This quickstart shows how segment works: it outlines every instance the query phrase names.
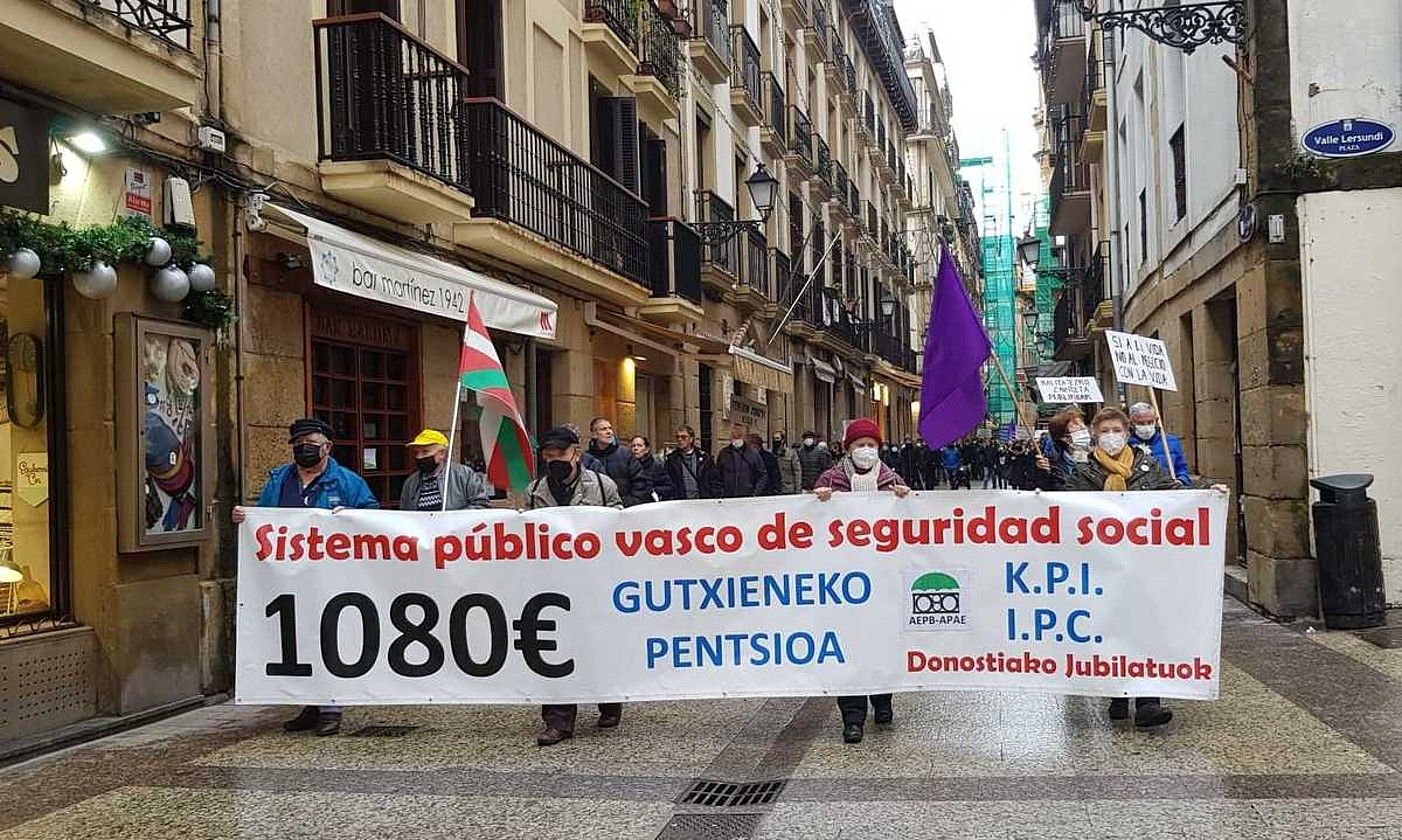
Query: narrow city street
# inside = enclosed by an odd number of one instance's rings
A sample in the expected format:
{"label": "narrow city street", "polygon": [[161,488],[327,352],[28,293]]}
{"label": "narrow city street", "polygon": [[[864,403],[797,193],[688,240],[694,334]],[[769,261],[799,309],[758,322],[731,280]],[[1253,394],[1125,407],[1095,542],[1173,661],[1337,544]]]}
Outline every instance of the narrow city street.
{"label": "narrow city street", "polygon": [[[215,705],[0,772],[0,837],[10,840],[101,838],[574,838],[1102,838],[1399,838],[1402,827],[1402,650],[1379,647],[1352,634],[1276,625],[1230,601],[1225,608],[1223,698],[1213,703],[1178,703],[1174,723],[1150,735],[1108,722],[1102,700],[1007,693],[900,694],[891,731],[872,731],[860,746],[842,745],[835,705],[827,698],[633,704],[617,731],[595,731],[592,712],[583,712],[577,739],[547,750],[535,746],[536,711],[527,707],[375,707],[350,709],[339,738],[283,734],[284,709]],[[727,806],[732,792],[756,801]]]}

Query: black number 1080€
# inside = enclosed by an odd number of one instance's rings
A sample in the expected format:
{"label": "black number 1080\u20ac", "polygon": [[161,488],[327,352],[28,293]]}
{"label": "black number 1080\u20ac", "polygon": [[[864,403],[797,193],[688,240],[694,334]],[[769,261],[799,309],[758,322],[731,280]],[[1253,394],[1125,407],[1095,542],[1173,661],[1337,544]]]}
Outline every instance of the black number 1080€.
{"label": "black number 1080\u20ac", "polygon": [[[564,594],[548,592],[535,595],[526,602],[519,618],[510,623],[517,636],[509,644],[506,613],[499,600],[486,593],[469,593],[453,603],[447,622],[448,650],[459,670],[471,677],[490,677],[502,669],[511,646],[516,648],[530,671],[548,678],[561,678],[574,672],[574,659],[548,663],[541,653],[558,650],[556,640],[539,636],[556,630],[556,620],[540,618],[541,610],[554,607],[569,612],[570,600]],[[375,602],[364,593],[348,592],[331,597],[321,612],[318,633],[322,660],[329,673],[342,678],[357,678],[369,672],[379,657],[381,638],[380,617]],[[398,634],[389,644],[386,659],[392,672],[405,677],[427,677],[439,672],[445,661],[444,645],[433,633],[441,617],[438,605],[428,594],[411,592],[398,595],[389,605],[389,621]],[[265,616],[278,618],[281,660],[265,664],[267,676],[311,676],[313,665],[299,660],[296,630],[296,595],[280,594],[266,605]],[[359,658],[346,662],[338,640],[342,616],[348,610],[359,612],[362,636]],[[467,621],[473,609],[481,610],[489,621],[490,643],[484,657],[469,648]],[[418,647],[425,654],[417,665],[408,661],[409,648]],[[410,606],[419,607],[418,620],[409,617]]]}

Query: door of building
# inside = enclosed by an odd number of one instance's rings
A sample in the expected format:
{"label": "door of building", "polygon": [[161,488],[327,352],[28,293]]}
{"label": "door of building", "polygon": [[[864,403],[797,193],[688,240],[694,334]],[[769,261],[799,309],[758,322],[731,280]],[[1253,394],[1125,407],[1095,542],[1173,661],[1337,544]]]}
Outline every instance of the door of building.
{"label": "door of building", "polygon": [[418,380],[418,328],[412,324],[317,308],[309,313],[310,351],[309,402],[313,415],[329,423],[334,429],[333,456],[341,465],[360,473],[384,508],[397,508],[401,487],[411,467],[404,444],[421,428],[421,405]]}

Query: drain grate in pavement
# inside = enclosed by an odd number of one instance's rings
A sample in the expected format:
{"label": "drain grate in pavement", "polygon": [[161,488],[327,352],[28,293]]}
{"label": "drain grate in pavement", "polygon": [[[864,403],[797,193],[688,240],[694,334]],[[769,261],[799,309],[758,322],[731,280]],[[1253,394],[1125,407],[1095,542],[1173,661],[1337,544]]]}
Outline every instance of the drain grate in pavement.
{"label": "drain grate in pavement", "polygon": [[757,814],[678,814],[673,817],[657,836],[655,840],[748,840],[758,828],[761,815]]}
{"label": "drain grate in pavement", "polygon": [[402,737],[419,728],[413,725],[367,725],[350,734],[350,737],[370,737],[374,738],[393,737]]}
{"label": "drain grate in pavement", "polygon": [[786,780],[780,780],[757,782],[735,783],[701,779],[697,781],[683,795],[680,800],[680,804],[722,808],[743,808],[769,805],[775,801],[786,785]]}

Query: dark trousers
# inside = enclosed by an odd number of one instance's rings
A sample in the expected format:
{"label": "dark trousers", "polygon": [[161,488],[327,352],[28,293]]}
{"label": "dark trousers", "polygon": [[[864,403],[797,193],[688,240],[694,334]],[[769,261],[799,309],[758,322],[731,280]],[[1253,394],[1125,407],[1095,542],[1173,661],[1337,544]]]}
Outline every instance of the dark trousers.
{"label": "dark trousers", "polygon": [[[547,727],[566,732],[574,732],[578,708],[577,704],[551,704],[542,706],[541,715],[544,722]],[[622,703],[599,703],[598,709],[601,716],[610,715],[621,715]]]}
{"label": "dark trousers", "polygon": [[837,702],[844,725],[853,724],[864,724],[867,716],[868,706],[868,700],[873,708],[882,709],[891,707],[892,701],[892,694],[838,696]]}

